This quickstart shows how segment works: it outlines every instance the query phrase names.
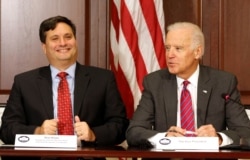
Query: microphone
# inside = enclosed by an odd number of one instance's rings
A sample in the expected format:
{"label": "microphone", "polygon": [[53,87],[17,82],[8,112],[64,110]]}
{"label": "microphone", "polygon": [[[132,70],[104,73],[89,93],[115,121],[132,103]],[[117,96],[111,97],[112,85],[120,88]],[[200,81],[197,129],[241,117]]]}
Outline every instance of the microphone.
{"label": "microphone", "polygon": [[231,101],[240,105],[244,107],[244,105],[234,99],[231,98],[229,94],[225,93],[224,93],[221,95],[223,99],[227,102]]}

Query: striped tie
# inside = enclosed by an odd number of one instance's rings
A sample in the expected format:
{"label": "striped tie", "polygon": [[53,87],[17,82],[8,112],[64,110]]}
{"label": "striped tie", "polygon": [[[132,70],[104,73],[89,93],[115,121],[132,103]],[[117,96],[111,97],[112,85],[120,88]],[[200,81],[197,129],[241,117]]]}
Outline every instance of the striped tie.
{"label": "striped tie", "polygon": [[195,130],[194,119],[194,114],[192,106],[192,102],[190,93],[187,88],[187,85],[191,82],[187,81],[184,81],[183,83],[183,87],[181,95],[181,102],[180,106],[181,110],[181,127],[189,131],[193,131]]}

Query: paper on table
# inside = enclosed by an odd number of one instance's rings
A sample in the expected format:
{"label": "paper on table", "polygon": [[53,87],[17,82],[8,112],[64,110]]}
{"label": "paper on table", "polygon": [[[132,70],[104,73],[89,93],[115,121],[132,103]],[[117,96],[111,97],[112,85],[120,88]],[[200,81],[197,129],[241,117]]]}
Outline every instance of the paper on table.
{"label": "paper on table", "polygon": [[24,149],[41,150],[45,149],[56,150],[76,150],[77,148],[77,136],[75,135],[33,135],[17,134],[15,140],[15,149]]}
{"label": "paper on table", "polygon": [[218,137],[166,137],[162,135],[164,134],[157,134],[149,139],[149,140],[152,144],[152,141],[155,148],[155,149],[168,150],[218,150],[219,148]]}

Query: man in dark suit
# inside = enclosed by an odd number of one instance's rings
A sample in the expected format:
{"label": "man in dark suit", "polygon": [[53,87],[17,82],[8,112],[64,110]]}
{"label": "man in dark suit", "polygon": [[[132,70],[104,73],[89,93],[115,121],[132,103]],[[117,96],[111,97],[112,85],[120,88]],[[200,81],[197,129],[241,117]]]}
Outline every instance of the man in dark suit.
{"label": "man in dark suit", "polygon": [[113,73],[111,71],[95,67],[81,65],[76,61],[77,57],[76,27],[67,17],[57,16],[45,20],[41,23],[39,33],[40,39],[42,43],[42,48],[49,61],[50,65],[29,71],[15,76],[13,86],[4,112],[2,118],[2,123],[0,132],[2,141],[8,144],[14,144],[15,134],[46,134],[53,135],[58,133],[57,126],[58,126],[57,111],[57,89],[60,78],[56,75],[62,71],[68,73],[67,80],[69,84],[73,112],[72,119],[74,123],[74,132],[83,145],[89,144],[92,145],[117,145],[125,140],[125,133],[128,123],[125,108],[118,91]]}
{"label": "man in dark suit", "polygon": [[[232,144],[239,144],[240,137],[250,137],[250,123],[244,108],[240,103],[240,94],[237,88],[237,79],[233,74],[208,67],[199,64],[204,52],[204,35],[198,26],[187,22],[179,22],[169,26],[165,44],[166,50],[166,59],[168,68],[157,71],[146,76],[143,83],[144,88],[140,102],[132,118],[126,133],[127,141],[129,145],[134,146],[154,143],[153,138],[158,135],[179,137],[180,136],[185,136],[187,130],[181,127],[180,98],[184,80],[188,80],[190,83],[187,87],[191,94],[192,100],[192,108],[194,112],[194,129],[193,136],[206,137],[218,137],[220,146]],[[228,101],[221,95],[226,94],[238,102]]]}

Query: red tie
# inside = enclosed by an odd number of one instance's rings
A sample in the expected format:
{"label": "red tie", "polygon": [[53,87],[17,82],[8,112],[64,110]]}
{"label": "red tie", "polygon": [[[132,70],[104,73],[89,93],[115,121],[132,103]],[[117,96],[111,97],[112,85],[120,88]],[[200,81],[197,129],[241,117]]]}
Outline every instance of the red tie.
{"label": "red tie", "polygon": [[192,106],[192,102],[190,93],[187,88],[187,86],[189,83],[189,81],[184,81],[183,84],[183,89],[181,95],[181,102],[180,106],[181,110],[181,127],[189,131],[193,131],[195,130],[194,119],[194,114]]}
{"label": "red tie", "polygon": [[66,76],[69,75],[65,72],[60,72],[57,76],[61,78],[58,88],[58,120],[59,118],[58,127],[58,134],[61,135],[74,135],[72,115],[72,110],[70,94],[67,79],[66,81]]}

